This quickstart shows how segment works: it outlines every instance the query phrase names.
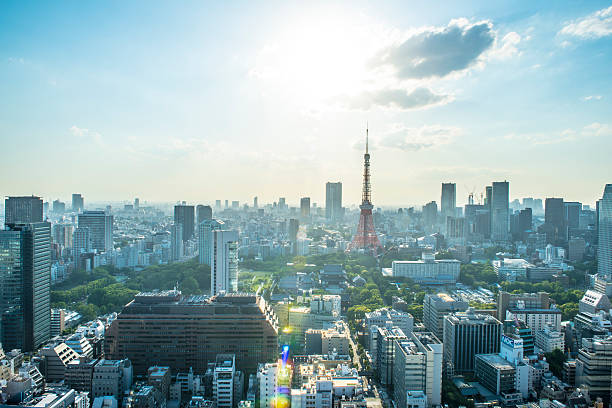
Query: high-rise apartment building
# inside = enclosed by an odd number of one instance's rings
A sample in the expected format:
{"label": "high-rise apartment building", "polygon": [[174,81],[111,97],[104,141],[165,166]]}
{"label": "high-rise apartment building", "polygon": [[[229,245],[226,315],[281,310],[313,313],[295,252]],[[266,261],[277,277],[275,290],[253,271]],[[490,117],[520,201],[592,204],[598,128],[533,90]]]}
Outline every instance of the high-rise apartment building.
{"label": "high-rise apartment building", "polygon": [[423,323],[428,330],[430,331],[439,339],[443,339],[444,318],[451,313],[467,311],[468,303],[464,301],[453,298],[452,296],[446,293],[438,293],[436,294],[426,294],[423,303]]}
{"label": "high-rise apartment building", "polygon": [[342,211],[342,182],[326,182],[326,205],[325,212],[327,220],[336,221],[340,220],[343,216]]}
{"label": "high-rise apartment building", "polygon": [[306,219],[310,217],[310,209],[311,205],[310,201],[310,197],[302,197],[300,201],[300,214],[302,219]]}
{"label": "high-rise apartment building", "polygon": [[8,197],[5,201],[5,224],[16,223],[35,223],[43,221],[43,202],[40,197],[32,196],[25,196],[21,197]]}
{"label": "high-rise apartment building", "polygon": [[509,183],[506,181],[502,182],[493,182],[491,193],[491,239],[494,241],[507,241],[509,238],[510,225],[509,198]]}
{"label": "high-rise apartment building", "polygon": [[576,359],[576,385],[587,385],[590,396],[594,399],[598,397],[603,398],[604,406],[608,406],[610,400],[612,365],[612,337],[599,336],[592,338],[583,338],[580,350]]}
{"label": "high-rise apartment building", "polygon": [[238,232],[226,230],[213,230],[211,240],[211,295],[215,295],[224,292],[237,292],[238,288]]}
{"label": "high-rise apartment building", "polygon": [[224,229],[225,224],[223,221],[214,219],[205,220],[198,225],[198,258],[200,264],[211,265],[211,251],[212,231],[217,230]]}
{"label": "high-rise apartment building", "polygon": [[181,260],[184,254],[183,239],[183,225],[179,223],[176,223],[170,226],[170,260],[176,262]]}
{"label": "high-rise apartment building", "polygon": [[602,198],[599,202],[598,213],[598,247],[597,251],[598,269],[598,274],[604,275],[608,277],[612,277],[612,184],[606,184]]}
{"label": "high-rise apartment building", "polygon": [[444,217],[455,217],[456,213],[456,183],[442,183],[441,200],[441,212]]}
{"label": "high-rise apartment building", "polygon": [[92,249],[93,249],[99,252],[109,251],[113,249],[113,216],[105,211],[95,210],[97,211],[85,211],[78,215],[78,228],[88,228],[90,236]]}
{"label": "high-rise apartment building", "polygon": [[175,205],[174,210],[174,223],[183,225],[183,242],[185,242],[192,238],[194,234],[195,211],[193,205],[186,205],[183,201],[183,204],[179,205]]}
{"label": "high-rise apartment building", "polygon": [[133,362],[135,375],[144,375],[151,365],[161,365],[170,367],[173,372],[189,372],[191,367],[196,375],[205,373],[209,362],[215,361],[217,354],[235,354],[237,368],[246,374],[255,373],[259,362],[272,362],[277,356],[278,346],[277,342],[278,330],[277,319],[272,309],[263,298],[254,295],[236,294],[218,295],[211,299],[203,297],[188,297],[182,298],[180,292],[174,291],[142,293],[136,296],[134,300],[125,306],[106,332],[104,345],[106,358],[128,358]]}
{"label": "high-rise apartment building", "polygon": [[196,213],[197,225],[200,225],[203,221],[212,219],[212,207],[208,205],[198,205],[196,208]]}
{"label": "high-rise apartment building", "polygon": [[407,340],[408,338],[400,328],[391,326],[389,327],[378,327],[376,352],[377,356],[375,362],[376,368],[380,381],[380,383],[386,386],[392,386],[393,382],[394,366],[397,341]]}
{"label": "high-rise apartment building", "polygon": [[236,369],[235,354],[220,354],[216,356],[213,374],[212,393],[217,408],[232,408],[237,406],[237,399],[235,402],[234,388],[235,390]]}
{"label": "high-rise apartment building", "polygon": [[407,392],[418,390],[424,391],[427,397],[428,406],[439,406],[441,402],[441,392],[443,357],[443,346],[440,340],[430,332],[415,332],[406,340],[396,340],[395,349],[394,371],[393,378],[394,400],[397,406],[406,407]]}
{"label": "high-rise apartment building", "polygon": [[82,195],[77,193],[73,193],[75,194],[72,194],[72,211],[75,212],[79,212],[84,210],[84,199]]}
{"label": "high-rise apartment building", "polygon": [[487,354],[498,353],[500,349],[500,342],[502,331],[502,322],[489,315],[481,314],[477,314],[470,308],[465,312],[458,312],[445,317],[443,336],[444,340],[444,358],[447,368],[455,373],[474,372],[475,354]]}
{"label": "high-rise apartment building", "polygon": [[19,349],[23,351],[34,351],[49,339],[51,315],[50,305],[51,233],[50,224],[45,221],[35,223],[23,223],[7,224],[7,229],[0,232],[0,341],[6,350]]}

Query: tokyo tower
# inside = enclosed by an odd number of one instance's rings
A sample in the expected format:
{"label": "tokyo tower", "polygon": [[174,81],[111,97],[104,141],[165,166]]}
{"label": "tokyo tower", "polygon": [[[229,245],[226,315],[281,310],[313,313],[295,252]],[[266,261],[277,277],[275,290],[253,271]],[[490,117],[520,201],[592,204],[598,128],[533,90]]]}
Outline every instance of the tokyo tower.
{"label": "tokyo tower", "polygon": [[372,252],[375,255],[382,247],[375,230],[372,212],[373,206],[371,200],[370,169],[370,156],[368,150],[368,130],[366,127],[366,150],[364,156],[363,190],[362,195],[362,203],[360,206],[361,212],[357,231],[352,241],[349,245],[348,250],[363,250]]}

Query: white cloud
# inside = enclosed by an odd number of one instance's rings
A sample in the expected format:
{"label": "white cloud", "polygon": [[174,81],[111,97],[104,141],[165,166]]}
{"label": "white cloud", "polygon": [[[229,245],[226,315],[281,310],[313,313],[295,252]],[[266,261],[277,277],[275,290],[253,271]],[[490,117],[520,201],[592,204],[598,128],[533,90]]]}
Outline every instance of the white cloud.
{"label": "white cloud", "polygon": [[600,100],[604,97],[601,95],[589,95],[582,98],[580,98],[584,101],[599,100]]}
{"label": "white cloud", "polygon": [[102,137],[100,133],[92,131],[86,128],[81,128],[75,125],[73,125],[69,130],[72,135],[78,138],[85,139],[91,139],[97,144],[101,146],[103,145]]}
{"label": "white cloud", "polygon": [[588,138],[605,136],[603,137],[612,137],[612,126],[605,124],[595,122],[585,126],[581,129],[567,129],[557,133],[514,133],[504,136],[504,139],[536,145],[548,145],[576,141]]}
{"label": "white cloud", "polygon": [[379,146],[406,151],[416,151],[435,147],[452,143],[456,137],[462,134],[462,129],[455,127],[450,127],[439,125],[425,125],[418,128],[411,128],[400,126],[395,126],[395,129],[383,136],[379,143]]}
{"label": "white cloud", "polygon": [[599,10],[591,14],[573,21],[565,25],[559,32],[561,34],[568,35],[588,39],[595,39],[607,36],[612,35],[612,6]]}
{"label": "white cloud", "polygon": [[424,108],[450,103],[454,99],[452,95],[438,94],[433,92],[428,88],[421,87],[408,91],[401,89],[382,89],[370,91],[365,91],[355,96],[345,96],[338,98],[342,104],[352,109],[367,110],[376,107],[406,110]]}
{"label": "white cloud", "polygon": [[515,32],[511,32],[506,34],[496,46],[489,52],[489,56],[493,58],[502,60],[511,58],[515,56],[520,56],[521,52],[519,50],[517,46],[521,41],[521,36]]}

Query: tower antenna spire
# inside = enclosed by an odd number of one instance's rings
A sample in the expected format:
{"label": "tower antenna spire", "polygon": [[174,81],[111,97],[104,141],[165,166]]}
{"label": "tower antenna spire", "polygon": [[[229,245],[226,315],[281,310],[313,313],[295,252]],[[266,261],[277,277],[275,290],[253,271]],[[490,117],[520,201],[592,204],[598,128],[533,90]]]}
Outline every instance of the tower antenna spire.
{"label": "tower antenna spire", "polygon": [[368,150],[369,134],[369,125],[367,121],[366,124],[366,154],[368,154]]}

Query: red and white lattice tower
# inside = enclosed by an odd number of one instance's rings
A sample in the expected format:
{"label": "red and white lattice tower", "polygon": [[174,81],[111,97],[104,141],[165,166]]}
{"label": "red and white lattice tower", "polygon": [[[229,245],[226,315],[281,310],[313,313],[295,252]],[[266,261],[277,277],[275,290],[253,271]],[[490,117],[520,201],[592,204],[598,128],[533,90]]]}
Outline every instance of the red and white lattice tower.
{"label": "red and white lattice tower", "polygon": [[375,230],[372,212],[373,206],[371,200],[370,169],[370,156],[368,150],[368,130],[366,127],[366,150],[364,156],[363,190],[362,195],[362,203],[360,206],[361,212],[357,231],[352,241],[349,245],[347,250],[363,250],[372,252],[375,255],[382,247]]}

